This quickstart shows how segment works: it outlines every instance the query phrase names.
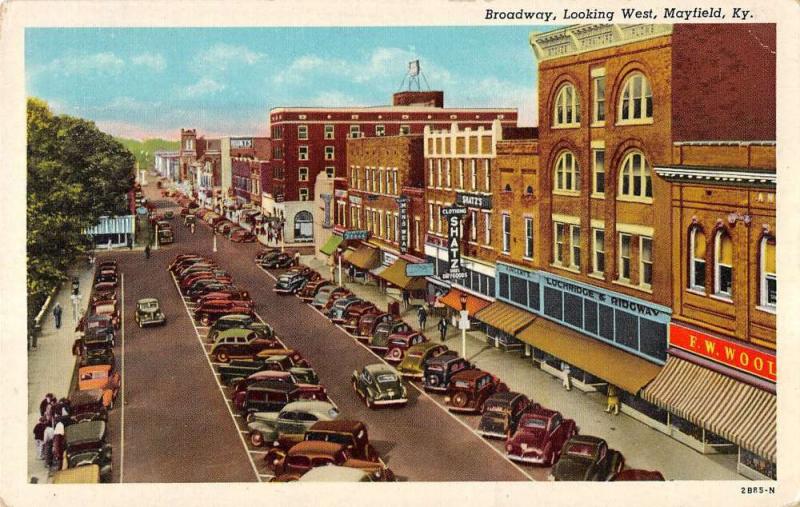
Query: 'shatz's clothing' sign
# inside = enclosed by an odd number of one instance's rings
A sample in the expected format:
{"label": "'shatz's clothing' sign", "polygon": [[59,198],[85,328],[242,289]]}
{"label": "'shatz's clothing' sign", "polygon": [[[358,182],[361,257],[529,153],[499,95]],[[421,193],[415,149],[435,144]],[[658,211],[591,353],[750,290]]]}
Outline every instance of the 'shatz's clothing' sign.
{"label": "'shatz's clothing' sign", "polygon": [[408,248],[408,212],[409,198],[405,196],[401,196],[396,199],[398,206],[399,235],[400,251],[403,254],[407,252]]}
{"label": "'shatz's clothing' sign", "polygon": [[470,193],[456,192],[456,205],[472,208],[485,209],[489,210],[492,209],[492,202],[491,195],[476,194]]}
{"label": "'shatz's clothing' sign", "polygon": [[466,208],[454,206],[441,209],[442,216],[446,218],[448,231],[448,242],[447,246],[448,254],[448,271],[440,274],[441,278],[447,280],[458,280],[465,279],[469,274],[462,270],[461,261],[460,246],[461,218],[467,214]]}
{"label": "'shatz's clothing' sign", "polygon": [[776,359],[773,355],[695,330],[671,323],[669,341],[670,345],[690,352],[713,361],[748,373],[774,383],[776,382]]}

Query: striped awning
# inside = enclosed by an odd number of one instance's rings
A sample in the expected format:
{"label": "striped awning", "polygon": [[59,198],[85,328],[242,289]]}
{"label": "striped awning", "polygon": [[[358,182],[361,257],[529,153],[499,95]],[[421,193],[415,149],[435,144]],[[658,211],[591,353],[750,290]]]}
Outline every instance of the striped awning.
{"label": "striped awning", "polygon": [[99,223],[95,226],[90,228],[84,229],[84,234],[91,235],[118,234],[133,234],[134,230],[134,216],[130,215],[115,217],[99,217]]}
{"label": "striped awning", "polygon": [[440,302],[453,309],[459,311],[461,310],[461,304],[460,300],[462,294],[466,294],[467,298],[467,304],[466,304],[469,317],[474,317],[479,312],[491,304],[490,302],[470,294],[461,291],[457,289],[451,289],[448,293],[440,298]]}
{"label": "striped awning", "polygon": [[500,301],[496,301],[487,307],[481,310],[475,314],[475,318],[493,327],[513,336],[529,325],[536,319],[536,315],[532,313]]}
{"label": "striped awning", "polygon": [[641,394],[644,399],[763,457],[776,462],[776,399],[775,395],[711,370],[670,355],[661,372]]}

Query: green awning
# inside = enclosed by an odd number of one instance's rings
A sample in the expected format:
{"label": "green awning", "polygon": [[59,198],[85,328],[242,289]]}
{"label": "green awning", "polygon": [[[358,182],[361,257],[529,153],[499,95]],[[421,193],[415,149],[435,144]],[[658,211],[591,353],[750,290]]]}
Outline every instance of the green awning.
{"label": "green awning", "polygon": [[335,234],[333,234],[324,245],[320,248],[320,252],[326,255],[332,255],[335,250],[343,241],[343,237]]}

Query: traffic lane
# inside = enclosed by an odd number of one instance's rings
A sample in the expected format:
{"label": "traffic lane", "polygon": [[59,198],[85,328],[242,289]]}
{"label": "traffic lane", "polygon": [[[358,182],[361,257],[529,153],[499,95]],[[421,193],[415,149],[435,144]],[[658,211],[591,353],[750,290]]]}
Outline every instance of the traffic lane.
{"label": "traffic lane", "polygon": [[[126,274],[125,443],[124,482],[240,482],[257,480],[248,459],[197,338],[180,296],[166,268],[176,254],[184,249],[197,249],[187,242],[191,235],[176,229],[177,242],[152,251],[148,261],[142,252],[117,256],[121,268]],[[157,297],[167,318],[167,324],[162,327],[139,329],[133,318],[136,300],[145,297]]]}
{"label": "traffic lane", "polygon": [[[249,290],[256,304],[256,310],[266,322],[270,323],[287,346],[297,349],[318,373],[330,396],[340,408],[342,418],[361,420],[367,424],[373,444],[383,455],[386,462],[400,478],[418,481],[482,481],[529,480],[522,472],[488,446],[476,435],[427,397],[418,395],[415,389],[409,387],[410,401],[407,407],[369,410],[351,389],[351,377],[354,370],[379,361],[372,353],[354,341],[351,337],[297,298],[290,296],[280,296],[271,291],[275,282],[252,261],[259,246],[233,244],[224,239],[218,242],[218,252],[212,255],[218,263],[232,274],[234,282]],[[200,241],[211,241],[209,229],[203,226],[195,233]]]}

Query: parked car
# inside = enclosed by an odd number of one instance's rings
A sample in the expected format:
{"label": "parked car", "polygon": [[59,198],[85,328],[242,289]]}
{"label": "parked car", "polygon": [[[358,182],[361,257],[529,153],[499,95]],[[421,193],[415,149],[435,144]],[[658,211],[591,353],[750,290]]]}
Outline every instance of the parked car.
{"label": "parked car", "polygon": [[408,401],[406,389],[403,385],[399,374],[391,367],[382,363],[366,365],[360,372],[354,370],[351,382],[354,390],[358,396],[363,398],[368,409],[378,405],[400,404],[405,405]]}
{"label": "parked car", "polygon": [[399,363],[404,357],[408,349],[413,346],[424,343],[429,341],[427,337],[420,333],[416,332],[404,332],[390,335],[387,345],[387,350],[384,357],[385,360],[392,363]]}
{"label": "parked car", "polygon": [[283,382],[271,380],[257,382],[249,385],[244,393],[243,393],[235,400],[234,407],[239,413],[246,415],[252,412],[270,412],[279,411],[287,404],[292,401],[296,401],[298,398],[292,398],[293,390],[292,386]]}
{"label": "parked car", "polygon": [[394,481],[394,475],[383,463],[371,461],[360,460],[353,458],[345,445],[333,442],[304,441],[295,445],[283,456],[279,456],[271,463],[276,476],[271,482],[285,482],[297,480],[304,474],[313,468],[324,467],[335,465],[361,469],[373,476],[375,480],[386,481]]}
{"label": "parked car", "polygon": [[219,234],[226,234],[234,224],[228,220],[224,219],[217,223],[214,227],[215,232]]}
{"label": "parked car", "polygon": [[270,269],[275,269],[286,268],[292,265],[294,261],[293,257],[286,253],[280,253],[276,256],[272,257],[268,257],[262,260],[260,264],[263,268]]}
{"label": "parked car", "polygon": [[117,274],[113,272],[101,272],[96,275],[94,281],[94,285],[102,284],[106,284],[110,286],[116,287],[118,283]]}
{"label": "parked car", "polygon": [[237,328],[252,329],[254,325],[260,324],[266,327],[266,332],[270,335],[267,337],[272,337],[274,334],[270,325],[257,322],[254,316],[249,314],[238,314],[234,315],[228,315],[221,317],[212,325],[207,334],[207,341],[210,343],[214,343],[219,333],[227,329]]}
{"label": "parked car", "polygon": [[393,320],[393,316],[388,313],[367,313],[360,318],[355,333],[357,338],[361,341],[369,341],[375,332],[376,329],[379,324]]}
{"label": "parked car", "polygon": [[376,351],[384,353],[388,350],[389,344],[390,336],[400,334],[410,334],[414,332],[408,324],[401,320],[394,320],[378,324],[374,333],[369,341],[370,348]]}
{"label": "parked car", "polygon": [[93,289],[96,292],[102,292],[115,291],[116,287],[116,283],[106,282],[99,282],[94,284]]}
{"label": "parked car", "polygon": [[116,301],[118,297],[115,288],[110,290],[98,291],[97,290],[93,291],[90,297],[89,304],[92,305],[99,301],[107,300],[112,301]]}
{"label": "parked car", "polygon": [[279,253],[281,249],[273,247],[264,247],[256,254],[255,261],[257,263],[265,257]]}
{"label": "parked car", "polygon": [[66,426],[64,434],[64,468],[71,469],[89,465],[98,465],[100,469],[100,477],[103,482],[110,482],[112,475],[112,446],[106,442],[106,421],[97,420]]}
{"label": "parked car", "polygon": [[249,386],[260,381],[274,381],[283,382],[292,386],[295,390],[293,397],[297,399],[327,401],[327,390],[319,384],[306,384],[296,378],[290,371],[264,370],[250,374],[247,378],[233,382],[233,388],[230,398],[232,402],[236,403],[244,394]]}
{"label": "parked car", "polygon": [[78,391],[98,389],[102,390],[103,401],[103,405],[109,410],[113,409],[114,402],[118,393],[121,379],[119,373],[114,371],[113,365],[100,364],[102,365],[90,365],[79,367],[78,372]]}
{"label": "parked car", "polygon": [[335,420],[339,415],[339,411],[334,405],[325,401],[297,401],[286,404],[282,410],[274,412],[252,412],[248,418],[247,423],[250,443],[257,448],[267,443],[271,444],[280,440],[297,443],[303,440],[306,431],[318,421],[323,420]]}
{"label": "parked car", "polygon": [[109,259],[101,261],[97,266],[97,269],[100,270],[104,269],[109,268],[113,269],[115,272],[118,268],[118,264],[116,260],[110,259]]}
{"label": "parked car", "polygon": [[478,424],[477,433],[485,437],[507,439],[515,432],[518,423],[523,414],[532,409],[540,408],[539,403],[533,403],[523,394],[515,392],[496,392],[485,401],[481,419]]}
{"label": "parked car", "polygon": [[332,292],[324,306],[320,310],[324,315],[329,316],[331,310],[336,303],[337,302],[342,299],[357,299],[355,295],[347,289],[343,288],[340,288]]}
{"label": "parked car", "polygon": [[231,241],[238,243],[251,243],[256,241],[256,235],[249,231],[241,229],[232,233],[230,236]]}
{"label": "parked car", "polygon": [[332,285],[330,281],[320,278],[309,281],[297,294],[302,300],[306,302],[310,302],[316,295],[318,290],[325,286]]}
{"label": "parked car", "polygon": [[461,371],[471,368],[471,364],[453,351],[448,351],[436,357],[429,360],[424,369],[423,377],[424,381],[424,389],[427,391],[446,391],[452,376]]}
{"label": "parked car", "polygon": [[112,316],[104,314],[97,314],[85,316],[79,321],[76,331],[81,331],[84,335],[95,334],[107,334],[111,335],[112,347],[115,333],[115,323]]}
{"label": "parked car", "polygon": [[272,263],[272,262],[283,253],[278,250],[270,251],[264,253],[257,256],[255,260],[256,264],[257,264],[263,268],[267,268],[266,264]]}
{"label": "parked car", "polygon": [[402,360],[396,368],[403,376],[417,378],[423,378],[424,369],[429,359],[436,357],[448,351],[447,345],[428,341],[411,346],[406,352]]}
{"label": "parked car", "polygon": [[237,287],[228,283],[216,281],[211,281],[211,283],[205,283],[195,288],[188,291],[187,295],[192,301],[196,302],[204,296],[211,293],[238,289]]}
{"label": "parked car", "polygon": [[607,481],[624,469],[624,458],[620,452],[609,448],[605,440],[601,438],[587,435],[575,435],[566,442],[562,448],[560,458],[554,466],[548,479],[558,481]]}
{"label": "parked car", "polygon": [[184,268],[196,263],[203,262],[209,262],[210,260],[200,255],[196,254],[180,254],[174,258],[172,263],[169,265],[168,269],[171,273],[176,274],[180,272]]}
{"label": "parked car", "polygon": [[248,300],[220,300],[216,301],[209,301],[202,305],[197,307],[194,312],[194,318],[205,326],[208,326],[220,317],[225,315],[236,314],[245,314],[252,313],[254,305],[252,301]]}
{"label": "parked car", "polygon": [[104,301],[97,301],[92,303],[91,316],[102,316],[110,318],[112,325],[114,329],[119,329],[120,325],[120,319],[119,312],[116,300],[106,300]]}
{"label": "parked car", "polygon": [[515,461],[552,466],[559,459],[564,443],[578,433],[578,429],[574,421],[570,419],[564,419],[559,412],[539,407],[523,414],[513,435],[507,440],[505,448],[508,457]]}
{"label": "parked car", "polygon": [[284,273],[279,276],[273,289],[273,291],[279,294],[293,294],[299,291],[308,280],[303,275],[297,274],[292,274]]}
{"label": "parked car", "polygon": [[239,231],[244,231],[244,228],[238,225],[234,224],[224,233],[225,236],[230,239],[234,233],[238,232]]}
{"label": "parked car", "polygon": [[72,423],[76,423],[99,420],[107,421],[107,411],[103,401],[103,389],[87,389],[89,390],[75,391],[69,396],[70,412],[69,416]]}
{"label": "parked car", "polygon": [[343,317],[342,327],[351,333],[355,331],[362,316],[371,313],[376,314],[380,312],[373,302],[366,301],[361,301],[347,307]]}
{"label": "parked car", "polygon": [[325,306],[329,298],[334,291],[342,289],[342,288],[332,284],[324,285],[318,289],[316,293],[311,302],[311,305],[318,309]]}
{"label": "parked car", "polygon": [[140,328],[150,325],[164,325],[166,322],[166,318],[161,310],[159,301],[155,298],[144,298],[138,300],[136,308],[135,319]]}
{"label": "parked car", "polygon": [[201,305],[209,301],[232,300],[251,301],[250,296],[247,291],[236,288],[212,292],[211,292],[204,295],[197,300],[197,305]]}
{"label": "parked car", "polygon": [[354,458],[376,462],[380,460],[378,453],[370,443],[367,427],[363,422],[359,421],[338,419],[331,421],[320,421],[316,423],[305,433],[304,440],[309,441],[326,441],[343,443]]}
{"label": "parked car", "polygon": [[611,481],[666,481],[662,473],[658,471],[651,471],[636,469],[628,469],[617,473],[612,477]]}
{"label": "parked car", "polygon": [[114,345],[114,333],[106,328],[93,328],[74,341],[72,349],[73,354],[87,359],[85,364],[113,364],[113,362],[88,360],[90,358],[109,358],[113,361],[113,354],[112,349]]}
{"label": "parked car", "polygon": [[281,354],[277,354],[259,359],[241,360],[233,360],[229,363],[218,366],[217,371],[220,376],[220,382],[229,385],[234,385],[253,374],[262,371],[281,371],[290,372],[297,381],[303,384],[315,385],[319,385],[319,379],[314,370],[306,365],[301,365],[295,362],[291,357]]}
{"label": "parked car", "polygon": [[228,363],[233,358],[250,358],[259,352],[266,349],[273,349],[279,346],[279,342],[271,337],[265,337],[257,332],[249,329],[236,328],[232,328],[219,332],[212,348],[209,354],[216,362],[223,363]]}
{"label": "parked car", "polygon": [[370,473],[363,469],[344,465],[329,465],[322,467],[315,467],[308,471],[296,480],[299,482],[333,482],[337,483],[360,482],[374,482],[373,477]]}
{"label": "parked car", "polygon": [[494,393],[508,391],[508,387],[496,377],[489,373],[478,369],[468,369],[454,374],[450,380],[444,400],[450,411],[473,412],[482,412],[486,400]]}
{"label": "parked car", "polygon": [[361,303],[364,301],[354,295],[344,297],[337,300],[335,302],[328,311],[327,315],[332,322],[336,324],[341,324],[345,322],[346,318],[346,312],[352,305]]}

